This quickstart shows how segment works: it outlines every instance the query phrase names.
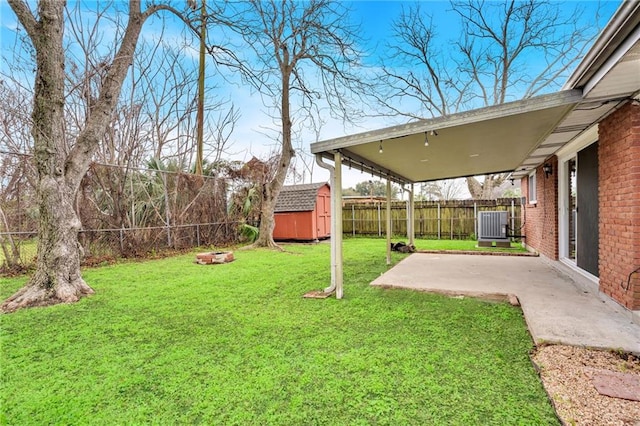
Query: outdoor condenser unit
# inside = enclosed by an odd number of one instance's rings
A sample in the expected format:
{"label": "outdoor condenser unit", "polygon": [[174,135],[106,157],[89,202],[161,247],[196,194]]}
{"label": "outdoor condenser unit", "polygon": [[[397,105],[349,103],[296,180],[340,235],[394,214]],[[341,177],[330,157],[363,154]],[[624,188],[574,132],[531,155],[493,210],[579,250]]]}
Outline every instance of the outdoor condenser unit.
{"label": "outdoor condenser unit", "polygon": [[509,240],[507,235],[508,221],[508,211],[480,211],[478,214],[478,241],[485,241],[508,242]]}

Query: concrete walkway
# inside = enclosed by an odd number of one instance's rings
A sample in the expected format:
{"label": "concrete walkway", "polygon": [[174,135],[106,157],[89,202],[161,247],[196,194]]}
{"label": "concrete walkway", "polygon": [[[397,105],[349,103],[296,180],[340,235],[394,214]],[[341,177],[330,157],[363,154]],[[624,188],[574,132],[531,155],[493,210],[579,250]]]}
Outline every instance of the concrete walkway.
{"label": "concrete walkway", "polygon": [[507,295],[516,295],[520,302],[531,334],[536,344],[553,343],[604,349],[613,349],[640,354],[640,325],[633,323],[631,313],[612,301],[603,300],[594,285],[584,277],[567,275],[560,266],[537,257],[521,257],[415,253],[405,259],[370,284],[374,286],[409,289],[455,295],[496,298],[503,298]]}

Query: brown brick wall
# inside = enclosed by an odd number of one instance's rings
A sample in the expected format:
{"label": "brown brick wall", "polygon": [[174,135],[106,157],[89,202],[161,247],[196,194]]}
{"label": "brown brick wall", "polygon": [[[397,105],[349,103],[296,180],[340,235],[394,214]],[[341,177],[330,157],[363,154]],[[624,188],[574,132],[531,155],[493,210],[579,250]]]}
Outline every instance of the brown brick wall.
{"label": "brown brick wall", "polygon": [[551,164],[553,169],[553,174],[546,178],[542,169],[542,164],[536,170],[537,204],[529,204],[529,197],[528,178],[523,178],[521,183],[523,194],[527,197],[527,201],[522,213],[524,226],[525,243],[530,247],[547,257],[556,260],[558,259],[558,177],[557,170],[558,166],[557,157],[553,156],[542,162]]}
{"label": "brown brick wall", "polygon": [[640,265],[640,106],[637,102],[627,104],[603,120],[599,126],[599,213],[600,217],[599,230],[599,262],[600,290],[629,309],[636,310],[640,309],[640,271],[632,274]]}

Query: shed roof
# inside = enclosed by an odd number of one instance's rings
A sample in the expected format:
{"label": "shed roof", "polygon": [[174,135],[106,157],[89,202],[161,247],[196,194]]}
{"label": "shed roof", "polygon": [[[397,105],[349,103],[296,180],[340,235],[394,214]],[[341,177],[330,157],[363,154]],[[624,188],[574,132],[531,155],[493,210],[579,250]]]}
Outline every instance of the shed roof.
{"label": "shed roof", "polygon": [[278,197],[275,208],[275,213],[284,212],[310,211],[314,210],[319,189],[328,184],[324,182],[322,183],[318,183],[295,185],[283,186],[283,187]]}

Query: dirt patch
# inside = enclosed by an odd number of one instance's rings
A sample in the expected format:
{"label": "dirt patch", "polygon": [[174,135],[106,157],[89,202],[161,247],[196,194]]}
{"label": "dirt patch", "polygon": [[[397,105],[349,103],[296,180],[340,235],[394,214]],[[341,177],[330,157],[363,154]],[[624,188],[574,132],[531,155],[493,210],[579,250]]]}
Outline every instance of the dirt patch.
{"label": "dirt patch", "polygon": [[593,381],[594,370],[624,373],[640,379],[640,359],[632,355],[559,345],[539,347],[533,355],[532,359],[538,370],[545,388],[562,423],[566,425],[607,425],[640,426],[640,402],[606,396],[599,393]]}

